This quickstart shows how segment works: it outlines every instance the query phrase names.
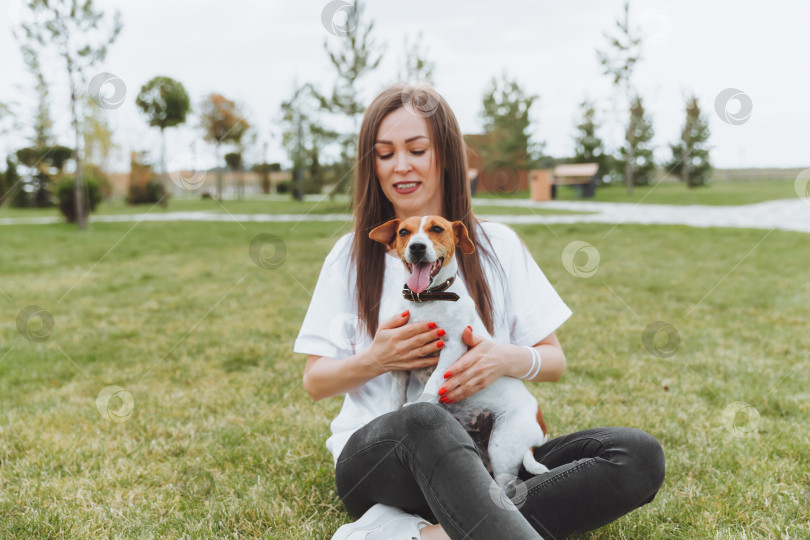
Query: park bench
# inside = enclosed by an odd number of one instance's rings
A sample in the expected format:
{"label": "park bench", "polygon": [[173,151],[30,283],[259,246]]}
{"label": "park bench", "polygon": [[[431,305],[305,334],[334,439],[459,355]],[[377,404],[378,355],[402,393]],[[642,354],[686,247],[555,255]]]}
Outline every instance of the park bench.
{"label": "park bench", "polygon": [[552,170],[548,169],[542,170],[532,170],[529,175],[531,200],[544,201],[556,198],[557,187],[562,185],[578,187],[581,198],[590,198],[594,196],[598,177],[598,163],[586,163],[584,164],[573,164],[559,165]]}

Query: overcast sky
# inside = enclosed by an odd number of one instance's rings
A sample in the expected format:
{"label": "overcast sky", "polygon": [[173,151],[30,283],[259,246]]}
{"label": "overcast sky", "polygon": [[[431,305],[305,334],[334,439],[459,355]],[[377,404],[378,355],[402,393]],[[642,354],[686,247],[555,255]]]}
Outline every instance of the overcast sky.
{"label": "overcast sky", "polygon": [[[647,35],[643,58],[633,79],[653,118],[658,158],[668,158],[667,144],[677,139],[683,122],[686,95],[695,92],[710,122],[713,161],[717,167],[810,167],[810,30],[810,3],[806,0],[744,1],[721,0],[635,1],[631,5],[631,16]],[[595,52],[606,44],[605,32],[613,32],[614,22],[622,12],[623,0],[464,0],[412,0],[408,2],[367,1],[365,19],[375,20],[374,36],[386,53],[378,70],[358,83],[361,95],[367,104],[384,85],[395,81],[402,64],[405,36],[414,40],[421,30],[423,47],[435,65],[434,77],[437,88],[454,110],[464,133],[479,133],[482,95],[491,78],[506,70],[528,92],[540,96],[532,110],[534,139],[546,143],[546,152],[555,156],[571,155],[579,102],[588,97],[597,102],[605,125],[603,135],[611,149],[621,142],[616,95],[598,63]],[[121,148],[114,168],[127,166],[129,150],[149,150],[158,160],[159,132],[149,128],[133,102],[142,84],[158,74],[181,80],[196,106],[203,96],[214,91],[240,103],[268,146],[268,160],[287,162],[278,127],[281,102],[290,96],[295,82],[311,82],[326,92],[336,79],[323,46],[325,41],[335,48],[342,38],[331,35],[322,23],[324,0],[95,0],[106,12],[121,11],[124,29],[103,64],[93,71],[113,73],[125,83],[127,94],[123,104],[107,114]],[[0,0],[0,102],[13,102],[20,114],[32,114],[33,80],[24,65],[12,32],[20,0]],[[52,63],[47,74],[52,87],[52,110],[60,143],[71,144],[63,67]],[[187,128],[168,131],[169,158],[188,152],[192,141],[202,139],[197,117],[192,117]],[[0,152],[7,153],[25,144],[32,135],[30,121],[23,117],[23,130],[1,135]],[[715,101],[725,89],[735,89],[744,94],[716,113]],[[205,159],[213,150],[201,141],[196,150]],[[261,146],[246,157],[253,162],[261,157]],[[749,99],[751,110],[747,120],[743,109]]]}

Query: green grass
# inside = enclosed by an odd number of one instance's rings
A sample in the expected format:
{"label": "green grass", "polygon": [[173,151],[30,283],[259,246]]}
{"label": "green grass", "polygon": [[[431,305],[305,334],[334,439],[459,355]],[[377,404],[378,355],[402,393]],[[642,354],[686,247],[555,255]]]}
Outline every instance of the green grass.
{"label": "green grass", "polygon": [[[217,201],[212,199],[171,198],[165,207],[158,205],[128,205],[122,200],[107,201],[100,203],[93,215],[114,215],[144,213],[159,214],[174,212],[208,212],[218,214],[312,214],[316,215],[331,214],[351,214],[347,200],[323,201],[306,200],[299,203],[283,196],[268,198],[254,198],[242,201],[234,200]],[[484,205],[476,202],[475,211],[480,214],[533,214],[538,215],[583,213],[554,209],[530,208],[505,208],[501,206]],[[5,207],[0,210],[0,218],[10,218],[60,216],[58,208],[33,209]]]}
{"label": "green grass", "polygon": [[[632,194],[628,194],[623,186],[614,186],[597,188],[595,197],[587,200],[592,201],[687,205],[697,204],[716,205],[731,205],[750,204],[770,200],[796,197],[794,179],[776,179],[767,181],[718,181],[701,188],[689,189],[680,183],[666,182],[651,186],[635,187]],[[249,214],[260,213],[349,214],[348,199],[344,196],[332,201],[327,199],[319,201],[309,199],[302,202],[293,201],[286,195],[266,196],[255,196],[243,201],[226,200],[221,202],[209,199],[173,197],[169,199],[166,207],[147,205],[130,206],[121,200],[105,201],[98,206],[95,215],[111,215],[149,212],[155,213],[203,211],[216,213]],[[569,211],[543,208],[507,208],[483,204],[482,199],[529,199],[528,191],[481,194],[473,199],[478,214],[530,214],[541,215],[578,213]],[[59,216],[57,208],[41,209],[26,209],[12,208],[6,205],[0,207],[0,218]],[[559,187],[557,200],[579,200],[578,192],[569,187]]]}
{"label": "green grass", "polygon": [[[347,226],[330,223],[96,223],[85,234],[68,225],[10,226],[0,228],[3,240],[0,315],[0,538],[328,538],[349,519],[335,493],[333,465],[324,443],[343,398],[313,402],[300,385],[305,358],[290,352],[325,255]],[[575,315],[557,332],[568,359],[568,371],[558,383],[530,386],[541,402],[552,436],[597,426],[622,425],[645,429],[660,439],[667,457],[667,478],[654,502],[583,538],[798,538],[810,536],[810,467],[807,306],[810,302],[808,235],[740,229],[694,229],[677,226],[617,226],[584,224],[515,227]],[[587,241],[599,251],[600,265],[592,278],[575,277],[563,267],[561,253],[573,241]],[[260,269],[249,256],[250,241],[259,233],[278,235],[286,247],[284,262],[276,269]],[[53,316],[53,331],[43,342],[26,340],[17,329],[17,315],[28,305],[42,306]],[[131,393],[135,409],[121,423],[106,421],[96,406],[100,391],[114,384]],[[650,354],[641,340],[646,326],[659,319],[673,325],[681,339],[672,356]],[[723,410],[738,400],[752,406],[729,421]],[[124,401],[114,396],[103,411],[117,411]],[[747,433],[745,411],[756,413]],[[33,318],[28,330],[46,334]],[[585,264],[580,253],[572,263]]]}
{"label": "green grass", "polygon": [[[649,186],[636,186],[629,195],[623,185],[614,185],[606,187],[597,187],[594,198],[580,199],[578,191],[571,187],[563,186],[558,188],[556,200],[583,200],[601,202],[622,202],[656,204],[691,205],[695,204],[716,205],[734,205],[751,204],[770,200],[796,198],[795,179],[780,179],[767,181],[721,181],[713,182],[703,187],[690,189],[680,182],[663,182]],[[529,197],[528,191],[494,194],[482,194],[481,197],[494,198],[508,198],[525,199]]]}

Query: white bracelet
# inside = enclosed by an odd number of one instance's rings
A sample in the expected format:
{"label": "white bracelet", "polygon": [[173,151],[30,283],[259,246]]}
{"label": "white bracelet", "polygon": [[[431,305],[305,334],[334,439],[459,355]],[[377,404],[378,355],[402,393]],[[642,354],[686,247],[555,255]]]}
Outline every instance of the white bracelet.
{"label": "white bracelet", "polygon": [[529,346],[523,346],[530,350],[532,357],[532,363],[528,371],[524,375],[518,378],[525,380],[530,380],[535,378],[539,372],[541,365],[542,360],[539,352],[536,348]]}

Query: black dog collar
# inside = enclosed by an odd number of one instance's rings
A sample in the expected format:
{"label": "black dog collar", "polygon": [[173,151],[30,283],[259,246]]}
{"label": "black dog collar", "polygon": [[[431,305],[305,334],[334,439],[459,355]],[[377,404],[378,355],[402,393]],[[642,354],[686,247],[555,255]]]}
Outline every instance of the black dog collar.
{"label": "black dog collar", "polygon": [[460,298],[456,293],[448,292],[443,292],[452,285],[456,276],[453,276],[440,285],[429,289],[421,293],[415,293],[406,284],[403,288],[403,297],[407,300],[417,302],[421,302],[437,300],[456,301]]}

